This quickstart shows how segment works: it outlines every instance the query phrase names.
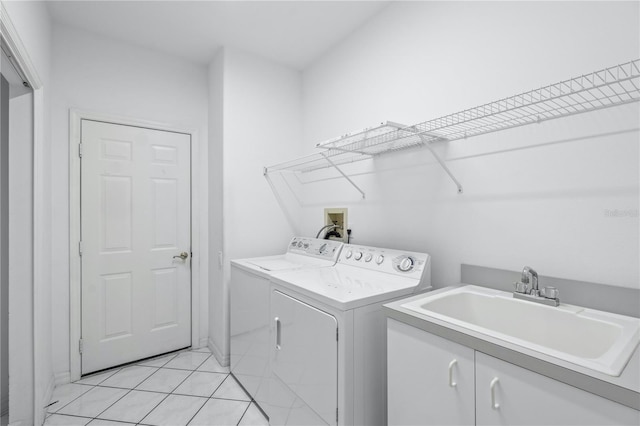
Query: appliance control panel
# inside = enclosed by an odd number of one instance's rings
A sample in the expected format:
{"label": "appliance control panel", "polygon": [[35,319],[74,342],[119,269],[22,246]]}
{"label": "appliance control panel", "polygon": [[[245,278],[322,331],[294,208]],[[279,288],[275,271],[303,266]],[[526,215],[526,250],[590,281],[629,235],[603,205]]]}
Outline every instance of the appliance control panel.
{"label": "appliance control panel", "polygon": [[345,244],[339,256],[338,263],[383,272],[420,279],[426,270],[430,273],[430,256],[425,253],[411,252],[391,249]]}
{"label": "appliance control panel", "polygon": [[338,256],[343,245],[343,243],[339,241],[320,239],[305,237],[293,237],[288,247],[287,252],[319,258],[328,259],[337,259]]}

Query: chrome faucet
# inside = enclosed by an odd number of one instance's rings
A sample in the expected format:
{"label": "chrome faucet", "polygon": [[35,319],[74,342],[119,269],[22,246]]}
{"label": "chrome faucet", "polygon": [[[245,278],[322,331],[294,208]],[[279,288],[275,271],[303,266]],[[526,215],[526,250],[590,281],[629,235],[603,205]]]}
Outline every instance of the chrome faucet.
{"label": "chrome faucet", "polygon": [[522,271],[521,280],[514,283],[515,289],[513,296],[515,298],[521,299],[553,306],[559,306],[559,291],[554,287],[547,286],[541,290],[539,288],[537,272],[528,266],[525,266]]}
{"label": "chrome faucet", "polygon": [[538,275],[536,271],[529,266],[525,266],[522,271],[521,280],[522,283],[527,284],[528,289],[527,294],[538,296],[540,295],[538,284]]}

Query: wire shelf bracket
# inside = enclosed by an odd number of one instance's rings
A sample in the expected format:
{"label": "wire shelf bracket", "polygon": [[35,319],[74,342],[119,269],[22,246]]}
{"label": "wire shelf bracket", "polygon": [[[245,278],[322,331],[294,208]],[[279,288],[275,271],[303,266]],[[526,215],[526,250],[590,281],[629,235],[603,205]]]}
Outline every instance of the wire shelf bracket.
{"label": "wire shelf bracket", "polygon": [[329,164],[343,176],[357,191],[361,193],[363,199],[365,199],[365,192],[346,174],[335,164],[334,164],[326,153],[321,153]]}
{"label": "wire shelf bracket", "polygon": [[456,178],[447,166],[444,161],[435,151],[431,145],[432,140],[436,140],[440,139],[437,135],[431,134],[426,132],[422,133],[419,130],[412,126],[407,126],[397,123],[391,122],[387,122],[388,125],[396,127],[405,131],[416,133],[423,143],[424,146],[430,151],[433,156],[455,184],[457,188],[459,194],[463,193],[463,188],[460,182]]}

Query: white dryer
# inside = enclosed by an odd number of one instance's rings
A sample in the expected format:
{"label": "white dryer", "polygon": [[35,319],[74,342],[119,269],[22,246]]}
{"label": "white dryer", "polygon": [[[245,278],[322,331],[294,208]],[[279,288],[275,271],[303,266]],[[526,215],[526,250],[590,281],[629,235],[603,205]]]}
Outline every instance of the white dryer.
{"label": "white dryer", "polygon": [[258,403],[268,415],[267,408],[269,365],[269,308],[270,288],[269,277],[276,272],[326,267],[334,266],[343,244],[341,242],[302,237],[294,237],[289,244],[285,253],[280,255],[235,260],[231,260],[230,290],[230,356],[231,372],[244,388]]}
{"label": "white dryer", "polygon": [[386,425],[386,328],[382,305],[411,294],[430,290],[430,258],[428,254],[352,245],[344,245],[335,267],[273,273],[270,298],[271,307],[270,360],[271,376],[268,409],[270,415],[270,424]]}

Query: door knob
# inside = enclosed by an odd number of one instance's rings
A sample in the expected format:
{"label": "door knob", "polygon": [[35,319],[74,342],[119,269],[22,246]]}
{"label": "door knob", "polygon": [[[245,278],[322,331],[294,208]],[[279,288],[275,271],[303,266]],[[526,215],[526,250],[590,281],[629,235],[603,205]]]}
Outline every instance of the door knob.
{"label": "door knob", "polygon": [[183,252],[178,255],[173,256],[173,258],[179,258],[183,260],[186,260],[188,258],[189,254],[187,252]]}

